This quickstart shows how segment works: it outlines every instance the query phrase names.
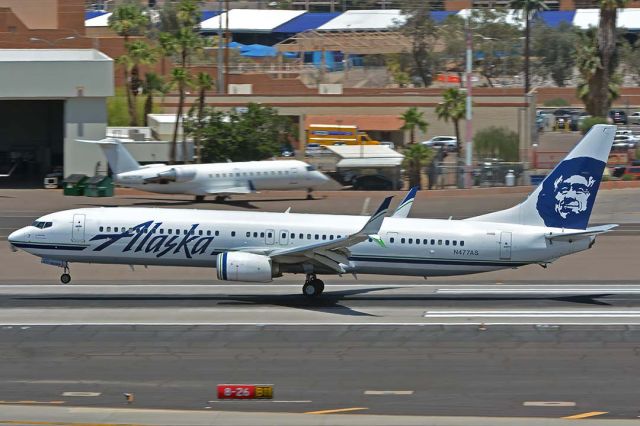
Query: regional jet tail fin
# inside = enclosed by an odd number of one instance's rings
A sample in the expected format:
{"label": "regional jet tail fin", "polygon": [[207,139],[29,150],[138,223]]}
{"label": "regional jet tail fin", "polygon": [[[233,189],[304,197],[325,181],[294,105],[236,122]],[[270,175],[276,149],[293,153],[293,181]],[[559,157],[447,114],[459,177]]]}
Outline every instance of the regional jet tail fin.
{"label": "regional jet tail fin", "polygon": [[613,142],[616,129],[615,125],[595,125],[528,197],[525,201],[512,208],[467,219],[474,221],[521,224],[573,229],[586,229]]}
{"label": "regional jet tail fin", "polygon": [[394,212],[390,217],[397,218],[407,218],[409,214],[416,196],[418,190],[418,186],[413,186],[409,191],[405,197],[402,201],[396,208]]}
{"label": "regional jet tail fin", "polygon": [[140,165],[132,156],[120,141],[118,138],[106,138],[101,140],[84,140],[76,139],[80,142],[98,144],[103,151],[108,160],[108,164],[114,174],[118,174],[139,169]]}

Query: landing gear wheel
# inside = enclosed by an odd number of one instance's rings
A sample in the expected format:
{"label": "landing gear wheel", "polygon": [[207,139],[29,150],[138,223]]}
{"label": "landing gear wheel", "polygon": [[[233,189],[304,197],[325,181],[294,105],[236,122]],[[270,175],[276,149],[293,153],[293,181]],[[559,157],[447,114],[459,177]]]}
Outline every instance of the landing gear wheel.
{"label": "landing gear wheel", "polygon": [[205,198],[205,196],[203,195],[196,195],[195,197],[195,201],[198,202],[203,202]]}
{"label": "landing gear wheel", "polygon": [[315,275],[310,274],[307,278],[302,290],[304,295],[310,298],[314,298],[319,296],[323,293],[324,289],[324,284],[322,280],[315,278]]}
{"label": "landing gear wheel", "polygon": [[71,277],[70,274],[66,273],[63,273],[60,278],[60,279],[63,284],[67,284],[71,281]]}
{"label": "landing gear wheel", "polygon": [[312,193],[313,189],[312,188],[308,188],[307,190],[307,194],[306,199],[309,200],[313,200],[314,198]]}

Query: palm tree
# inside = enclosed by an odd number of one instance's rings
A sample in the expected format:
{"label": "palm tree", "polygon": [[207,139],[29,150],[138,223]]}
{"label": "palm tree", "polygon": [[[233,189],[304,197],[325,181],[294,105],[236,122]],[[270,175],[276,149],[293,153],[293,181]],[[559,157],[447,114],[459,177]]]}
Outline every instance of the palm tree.
{"label": "palm tree", "polygon": [[[191,84],[191,77],[188,71],[184,68],[181,67],[172,69],[171,78],[171,86],[178,86],[179,97],[179,101],[175,124],[172,139],[170,154],[170,163],[175,164],[176,160],[177,136],[183,112],[185,93],[186,88]],[[187,155],[187,146],[186,139],[183,137],[183,159],[185,163],[189,162]]]}
{"label": "palm tree", "polygon": [[549,9],[544,0],[511,0],[509,6],[510,8],[522,11],[525,19],[525,38],[524,61],[525,85],[525,94],[529,93],[530,87],[530,26],[531,20],[536,12]]}
{"label": "palm tree", "polygon": [[163,79],[158,74],[151,72],[145,73],[145,78],[143,84],[143,92],[146,96],[144,108],[144,126],[148,126],[148,115],[152,113],[153,110],[154,96],[157,93],[166,93],[166,85]]}
{"label": "palm tree", "polygon": [[418,111],[417,107],[411,107],[400,116],[400,117],[404,122],[403,126],[399,129],[411,131],[410,132],[411,137],[410,142],[411,145],[415,144],[415,131],[416,127],[421,130],[421,132],[425,133],[428,127],[428,123],[423,117],[424,113]]}
{"label": "palm tree", "polygon": [[[110,28],[120,36],[124,38],[125,49],[129,43],[129,37],[133,35],[137,35],[145,28],[149,25],[149,20],[138,4],[130,3],[125,3],[118,6],[109,18],[108,24]],[[125,89],[129,113],[131,122],[137,121],[136,116],[136,109],[133,97],[130,78],[131,62],[128,58],[119,59],[117,62],[123,66],[125,85]]]}
{"label": "palm tree", "polygon": [[412,145],[404,151],[404,155],[403,166],[407,171],[409,179],[409,186],[412,187],[416,186],[421,189],[421,170],[428,164],[432,157],[432,150],[426,146],[420,144]]}
{"label": "palm tree", "polygon": [[197,162],[202,163],[201,154],[201,133],[204,117],[205,101],[206,91],[211,89],[214,86],[212,77],[207,72],[201,72],[196,75],[194,85],[198,91],[197,116],[195,136],[194,141],[196,149]]}
{"label": "palm tree", "polygon": [[[141,85],[141,81],[139,77],[139,66],[142,65],[154,64],[157,60],[157,51],[142,40],[136,40],[127,44],[127,55],[129,59],[130,87],[134,106],[137,106],[137,98]],[[130,126],[138,126],[138,119],[137,108],[134,108],[133,113],[130,117]]]}
{"label": "palm tree", "polygon": [[466,96],[463,92],[456,88],[448,88],[443,94],[443,101],[436,106],[435,111],[439,119],[443,119],[445,122],[450,120],[453,122],[457,141],[456,151],[459,155],[461,151],[461,141],[459,127],[459,121],[465,117],[466,111]]}

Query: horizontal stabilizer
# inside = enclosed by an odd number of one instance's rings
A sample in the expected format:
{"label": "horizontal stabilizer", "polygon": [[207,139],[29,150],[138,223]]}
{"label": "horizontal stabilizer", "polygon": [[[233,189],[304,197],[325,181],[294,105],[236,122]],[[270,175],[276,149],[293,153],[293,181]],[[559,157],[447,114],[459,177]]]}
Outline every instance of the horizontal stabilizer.
{"label": "horizontal stabilizer", "polygon": [[586,238],[608,232],[619,225],[616,224],[610,224],[593,227],[588,228],[583,231],[572,232],[574,231],[558,233],[554,234],[552,233],[545,235],[545,238],[550,241],[573,241]]}

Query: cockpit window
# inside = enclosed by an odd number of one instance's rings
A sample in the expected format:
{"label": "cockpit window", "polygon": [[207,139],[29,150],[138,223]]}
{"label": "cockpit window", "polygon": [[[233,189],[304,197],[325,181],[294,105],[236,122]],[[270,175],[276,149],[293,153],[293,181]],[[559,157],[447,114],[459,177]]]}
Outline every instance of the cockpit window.
{"label": "cockpit window", "polygon": [[316,169],[317,168],[311,165],[307,165],[309,166],[306,166],[306,170],[309,171],[315,171]]}
{"label": "cockpit window", "polygon": [[42,229],[48,228],[52,226],[52,222],[36,221],[35,220],[32,224],[32,226]]}

